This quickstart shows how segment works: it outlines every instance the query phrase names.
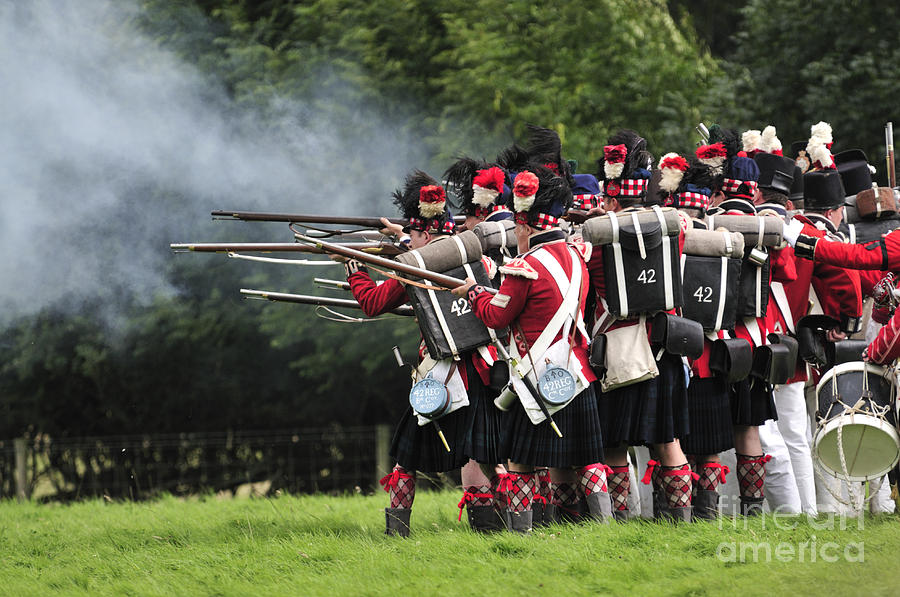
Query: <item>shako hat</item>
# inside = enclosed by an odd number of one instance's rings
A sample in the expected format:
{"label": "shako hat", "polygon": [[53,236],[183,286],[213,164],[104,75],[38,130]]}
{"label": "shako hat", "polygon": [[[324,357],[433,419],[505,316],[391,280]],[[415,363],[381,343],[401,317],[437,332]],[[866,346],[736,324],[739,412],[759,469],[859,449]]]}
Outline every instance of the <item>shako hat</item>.
{"label": "shako hat", "polygon": [[872,179],[873,169],[869,164],[865,153],[860,149],[850,149],[834,155],[834,162],[841,177],[844,189],[848,197],[854,196],[863,191],[872,188]]}
{"label": "shako hat", "polygon": [[801,208],[800,202],[801,204],[804,200],[804,180],[803,171],[800,166],[795,165],[794,167],[792,184],[789,195],[790,200],[793,202],[796,208]]}
{"label": "shako hat", "polygon": [[836,209],[844,204],[845,193],[840,174],[834,168],[830,169],[814,170],[806,172],[803,176],[805,210],[819,210]]}
{"label": "shako hat", "polygon": [[753,158],[757,165],[759,170],[759,187],[763,189],[770,189],[782,193],[786,195],[790,195],[793,182],[795,168],[797,167],[793,160],[786,157],[769,153],[757,153]]}

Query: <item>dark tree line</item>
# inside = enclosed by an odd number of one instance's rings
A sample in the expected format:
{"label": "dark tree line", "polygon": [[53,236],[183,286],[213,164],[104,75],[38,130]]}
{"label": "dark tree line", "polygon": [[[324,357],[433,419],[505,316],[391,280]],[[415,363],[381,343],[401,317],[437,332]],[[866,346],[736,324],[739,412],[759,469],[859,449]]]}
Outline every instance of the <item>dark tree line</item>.
{"label": "dark tree line", "polygon": [[[213,84],[224,86],[237,109],[256,109],[278,121],[274,98],[288,98],[305,106],[293,121],[301,125],[322,115],[347,122],[346,140],[369,134],[370,114],[393,124],[399,137],[419,139],[426,150],[417,166],[439,174],[453,156],[462,153],[489,156],[522,135],[527,121],[556,128],[564,140],[567,157],[578,159],[580,171],[591,171],[609,133],[624,125],[645,133],[655,154],[690,150],[696,142],[692,129],[700,119],[746,129],[775,124],[785,145],[808,134],[808,125],[823,119],[834,125],[836,150],[862,146],[878,166],[883,156],[880,133],[900,92],[900,50],[894,40],[900,9],[891,5],[789,0],[750,0],[744,7],[713,15],[699,2],[559,2],[540,8],[524,0],[432,1],[292,0],[207,0],[179,3],[145,0],[138,21],[143,30],[196,66]],[[55,306],[11,322],[0,334],[0,438],[47,434],[54,437],[372,423],[394,421],[403,407],[409,382],[394,363],[389,348],[397,343],[411,356],[419,339],[412,322],[395,320],[352,325],[324,321],[302,306],[247,303],[236,294],[242,285],[308,293],[312,273],[282,275],[214,257],[173,259],[169,277],[180,293],[142,304],[120,296],[120,317],[113,323],[100,316],[106,305]],[[329,171],[364,177],[352,155],[329,156]]]}

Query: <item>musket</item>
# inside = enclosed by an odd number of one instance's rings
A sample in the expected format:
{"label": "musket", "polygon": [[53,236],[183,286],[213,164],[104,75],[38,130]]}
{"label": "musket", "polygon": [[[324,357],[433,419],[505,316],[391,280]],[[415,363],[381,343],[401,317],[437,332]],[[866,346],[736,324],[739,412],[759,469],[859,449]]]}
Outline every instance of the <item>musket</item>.
{"label": "musket", "polygon": [[[332,307],[350,308],[360,310],[362,308],[356,300],[285,293],[248,289],[240,289],[240,293],[250,298],[267,300],[275,302],[284,302]],[[403,305],[388,312],[398,315],[407,316],[413,316],[414,312],[413,308],[407,305]]]}
{"label": "musket", "polygon": [[[342,225],[349,225],[379,229],[384,227],[380,217],[348,216],[329,216],[310,214],[297,214],[262,212],[232,211],[217,210],[211,212],[212,219],[216,220],[220,219],[250,221],[276,222]],[[409,220],[400,218],[385,218],[392,223],[407,225]],[[465,220],[465,216],[455,216],[456,224],[462,224]]]}
{"label": "musket", "polygon": [[[347,245],[332,243],[298,234],[296,238],[301,241],[309,243],[321,249],[325,252],[351,258],[366,263],[426,280],[449,290],[463,285],[465,280],[402,263],[355,249]],[[484,289],[491,294],[496,294],[498,290],[491,288]]]}
{"label": "musket", "polygon": [[603,215],[605,215],[600,213],[590,214],[587,210],[571,209],[563,215],[563,219],[574,224],[583,224],[586,220]]}
{"label": "musket", "polygon": [[701,138],[703,144],[708,144],[710,136],[710,132],[703,122],[701,122],[695,127]]}
{"label": "musket", "polygon": [[[320,254],[324,255],[325,251],[305,243],[186,243],[182,244],[170,244],[170,248],[175,252],[200,252],[223,253],[258,252],[266,253],[281,252],[294,252]],[[405,249],[391,243],[373,242],[365,242],[361,243],[348,243],[341,246],[348,246],[368,254],[395,255],[405,252]]]}
{"label": "musket", "polygon": [[345,281],[335,280],[319,278],[314,278],[312,281],[320,287],[325,288],[330,288],[344,290],[350,290],[350,284]]}
{"label": "musket", "polygon": [[894,148],[893,131],[892,122],[888,122],[885,127],[886,147],[887,174],[889,186],[893,189],[897,186],[895,163]]}

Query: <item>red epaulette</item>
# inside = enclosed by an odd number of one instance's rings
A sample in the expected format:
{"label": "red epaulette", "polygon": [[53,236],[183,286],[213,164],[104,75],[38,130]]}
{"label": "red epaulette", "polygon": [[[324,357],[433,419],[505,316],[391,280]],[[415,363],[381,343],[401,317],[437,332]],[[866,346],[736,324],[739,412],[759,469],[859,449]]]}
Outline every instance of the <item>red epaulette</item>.
{"label": "red epaulette", "polygon": [[487,256],[482,256],[481,260],[486,272],[489,279],[493,279],[497,272],[497,266],[493,259]]}
{"label": "red epaulette", "polygon": [[538,272],[523,258],[516,258],[508,263],[499,267],[499,270],[502,274],[522,277],[533,280],[539,277]]}
{"label": "red epaulette", "polygon": [[589,261],[592,253],[593,246],[590,244],[585,242],[581,236],[574,236],[568,240],[568,244],[574,248],[581,256],[585,262]]}

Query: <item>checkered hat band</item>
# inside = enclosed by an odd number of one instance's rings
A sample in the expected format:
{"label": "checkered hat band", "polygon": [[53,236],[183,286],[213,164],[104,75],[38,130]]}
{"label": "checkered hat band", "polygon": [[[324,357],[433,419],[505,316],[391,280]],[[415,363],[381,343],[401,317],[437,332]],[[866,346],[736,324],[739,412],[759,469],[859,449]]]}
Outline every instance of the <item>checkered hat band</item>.
{"label": "checkered hat band", "polygon": [[434,232],[452,234],[455,229],[455,221],[452,219],[448,219],[443,223],[438,219],[409,218],[409,228],[423,232]]}
{"label": "checkered hat band", "polygon": [[492,214],[497,212],[506,210],[506,206],[498,204],[494,204],[486,207],[476,206],[474,214],[477,217],[486,217]]}
{"label": "checkered hat band", "polygon": [[595,206],[595,199],[596,195],[592,194],[580,194],[576,195],[573,195],[573,208],[578,209],[588,210]]}
{"label": "checkered hat band", "polygon": [[710,197],[701,193],[689,192],[677,193],[677,207],[682,208],[696,208],[705,210],[709,207],[710,201]]}
{"label": "checkered hat band", "polygon": [[536,228],[544,230],[559,227],[560,219],[548,214],[538,213],[537,218],[532,221],[531,225]]}
{"label": "checkered hat band", "polygon": [[[648,179],[623,179],[620,181],[616,180],[610,181],[605,181],[604,186],[605,194],[609,196],[634,197],[642,197],[646,192],[648,184]],[[613,184],[617,186],[618,192],[612,193]]]}
{"label": "checkered hat band", "polygon": [[746,185],[749,189],[751,194],[755,193],[759,183],[755,181],[744,181],[726,178],[723,181],[723,192],[728,193],[736,193],[739,189],[741,185]]}

